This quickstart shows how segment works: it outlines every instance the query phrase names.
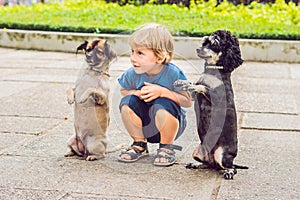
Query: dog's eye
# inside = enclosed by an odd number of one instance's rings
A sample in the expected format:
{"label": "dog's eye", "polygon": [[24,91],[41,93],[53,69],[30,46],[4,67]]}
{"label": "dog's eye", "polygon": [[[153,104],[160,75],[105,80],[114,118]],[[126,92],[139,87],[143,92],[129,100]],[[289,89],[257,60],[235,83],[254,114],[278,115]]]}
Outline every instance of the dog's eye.
{"label": "dog's eye", "polygon": [[215,52],[219,52],[220,51],[220,47],[219,42],[218,40],[212,40],[214,41],[209,41],[207,44],[207,48],[208,48],[214,51]]}
{"label": "dog's eye", "polygon": [[214,43],[211,45],[211,49],[216,52],[219,52],[220,50],[220,46],[218,44]]}
{"label": "dog's eye", "polygon": [[95,48],[96,52],[96,54],[100,55],[100,56],[104,54],[104,53],[101,49],[97,48]]}
{"label": "dog's eye", "polygon": [[209,40],[205,40],[202,45],[202,46],[207,48],[211,48],[211,42]]}

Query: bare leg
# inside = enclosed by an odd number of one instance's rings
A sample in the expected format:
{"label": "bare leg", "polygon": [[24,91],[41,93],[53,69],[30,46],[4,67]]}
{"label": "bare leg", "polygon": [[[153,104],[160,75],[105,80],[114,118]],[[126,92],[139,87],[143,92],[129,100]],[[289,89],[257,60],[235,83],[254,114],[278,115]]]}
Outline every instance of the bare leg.
{"label": "bare leg", "polygon": [[[140,118],[135,114],[133,110],[130,109],[127,105],[123,105],[121,109],[121,115],[123,123],[127,131],[135,142],[146,142],[146,140],[144,137],[142,130],[142,122]],[[120,158],[129,160],[131,159],[130,155],[126,154],[122,154],[120,157]],[[136,147],[138,148],[141,150],[143,149],[140,147]]]}
{"label": "bare leg", "polygon": [[[178,131],[179,125],[179,121],[171,114],[165,110],[161,109],[159,109],[156,114],[155,118],[155,122],[157,127],[160,132],[160,136],[161,138],[160,143],[163,144],[173,144],[175,138]],[[163,163],[168,162],[168,160],[164,158],[157,158],[156,157],[155,162],[158,162]]]}

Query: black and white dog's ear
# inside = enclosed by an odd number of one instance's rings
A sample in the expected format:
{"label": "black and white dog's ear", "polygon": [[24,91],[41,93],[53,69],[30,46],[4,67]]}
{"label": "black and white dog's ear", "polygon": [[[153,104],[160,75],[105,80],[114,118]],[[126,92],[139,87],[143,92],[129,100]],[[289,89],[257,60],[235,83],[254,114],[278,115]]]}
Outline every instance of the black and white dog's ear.
{"label": "black and white dog's ear", "polygon": [[229,35],[231,36],[227,37],[227,45],[229,45],[227,49],[226,47],[226,52],[223,52],[223,63],[224,71],[227,72],[231,72],[236,68],[240,66],[243,62],[243,60],[241,57],[241,51],[240,51],[238,39],[233,35]]}
{"label": "black and white dog's ear", "polygon": [[88,45],[88,41],[84,41],[84,43],[83,43],[79,46],[77,47],[76,54],[77,56],[78,51],[82,50],[86,51],[87,45]]}

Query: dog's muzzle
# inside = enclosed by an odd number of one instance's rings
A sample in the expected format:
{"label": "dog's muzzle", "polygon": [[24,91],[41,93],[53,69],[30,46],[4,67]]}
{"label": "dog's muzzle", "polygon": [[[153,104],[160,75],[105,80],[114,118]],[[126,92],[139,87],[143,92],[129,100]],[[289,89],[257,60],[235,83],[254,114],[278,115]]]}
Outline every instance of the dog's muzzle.
{"label": "dog's muzzle", "polygon": [[197,56],[203,59],[208,59],[213,57],[207,53],[203,48],[198,48],[196,49],[197,55]]}
{"label": "dog's muzzle", "polygon": [[86,54],[86,62],[90,65],[88,66],[94,67],[92,66],[97,66],[101,61],[101,59],[92,51]]}

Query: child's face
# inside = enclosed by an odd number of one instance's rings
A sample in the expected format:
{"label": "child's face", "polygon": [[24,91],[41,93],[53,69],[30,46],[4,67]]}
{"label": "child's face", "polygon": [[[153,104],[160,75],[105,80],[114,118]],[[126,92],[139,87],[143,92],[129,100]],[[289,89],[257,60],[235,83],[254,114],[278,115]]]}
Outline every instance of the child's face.
{"label": "child's face", "polygon": [[133,48],[131,51],[131,53],[130,60],[133,66],[136,73],[139,74],[145,73],[149,75],[153,75],[158,74],[161,70],[161,64],[162,60],[157,57],[154,53],[153,50],[145,47],[141,47],[139,48]]}

